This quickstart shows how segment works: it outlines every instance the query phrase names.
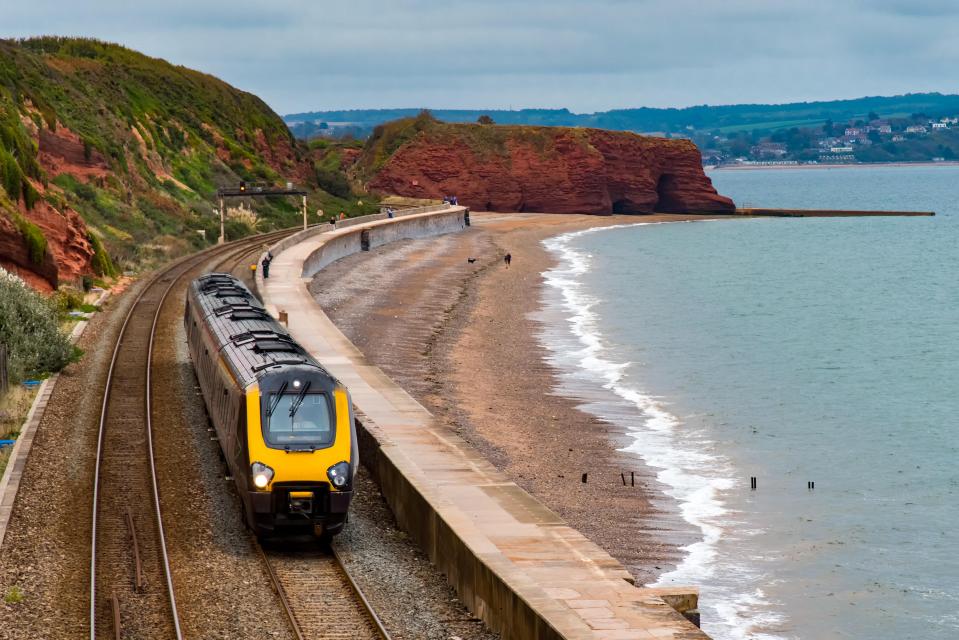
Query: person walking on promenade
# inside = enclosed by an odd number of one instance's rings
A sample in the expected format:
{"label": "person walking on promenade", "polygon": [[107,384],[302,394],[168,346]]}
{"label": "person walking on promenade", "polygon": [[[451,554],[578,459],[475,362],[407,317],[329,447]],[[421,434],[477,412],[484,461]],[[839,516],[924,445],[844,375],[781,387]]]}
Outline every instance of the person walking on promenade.
{"label": "person walking on promenade", "polygon": [[387,215],[388,219],[390,219],[394,218],[394,212],[392,208],[388,206],[387,211]]}
{"label": "person walking on promenade", "polygon": [[268,252],[264,257],[261,263],[263,271],[263,276],[266,280],[269,276],[269,269],[272,259],[272,254]]}
{"label": "person walking on promenade", "polygon": [[511,263],[511,261],[512,257],[510,253],[507,253],[504,257],[504,261],[507,269],[508,269]]}

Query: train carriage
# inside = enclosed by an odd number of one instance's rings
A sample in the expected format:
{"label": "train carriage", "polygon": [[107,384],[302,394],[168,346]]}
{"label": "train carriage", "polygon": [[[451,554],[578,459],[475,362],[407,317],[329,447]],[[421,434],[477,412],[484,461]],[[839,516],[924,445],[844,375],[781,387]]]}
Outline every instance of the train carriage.
{"label": "train carriage", "polygon": [[317,362],[268,313],[252,293],[239,280],[227,274],[213,273],[197,278],[188,289],[184,320],[190,351],[206,406],[243,504],[246,521],[259,537],[309,529],[322,536],[338,534],[346,521],[358,460],[352,405],[347,389]]}

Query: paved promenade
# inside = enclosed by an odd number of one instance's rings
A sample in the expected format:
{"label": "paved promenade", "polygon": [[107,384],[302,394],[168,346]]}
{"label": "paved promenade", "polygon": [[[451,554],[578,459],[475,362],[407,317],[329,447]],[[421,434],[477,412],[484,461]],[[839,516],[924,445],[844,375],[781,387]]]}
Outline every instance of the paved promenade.
{"label": "paved promenade", "polygon": [[[432,415],[363,356],[330,321],[310,295],[302,275],[305,263],[324,243],[368,225],[353,228],[318,234],[277,254],[273,260],[269,280],[258,282],[265,303],[275,316],[281,309],[288,314],[290,331],[296,339],[348,387],[366,425],[380,443],[376,454],[391,471],[392,490],[384,485],[384,493],[401,525],[408,528],[434,562],[444,571],[470,609],[506,638],[622,639],[679,638],[690,640],[708,638],[663,599],[682,610],[696,609],[695,589],[656,590],[637,588],[621,564],[508,479],[460,438],[434,420]],[[380,221],[370,225],[393,224],[398,221]]]}

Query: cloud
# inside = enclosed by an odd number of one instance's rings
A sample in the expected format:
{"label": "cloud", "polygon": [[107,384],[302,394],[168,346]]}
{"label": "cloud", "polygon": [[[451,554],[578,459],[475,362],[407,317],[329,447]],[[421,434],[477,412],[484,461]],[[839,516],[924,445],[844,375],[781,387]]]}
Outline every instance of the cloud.
{"label": "cloud", "polygon": [[214,74],[263,98],[281,113],[324,108],[390,106],[477,107],[566,106],[579,112],[630,106],[677,106],[706,103],[773,102],[927,90],[952,90],[949,80],[959,52],[951,34],[959,24],[959,5],[945,0],[812,0],[802,3],[779,0],[609,0],[447,1],[419,0],[329,2],[228,0],[175,0],[148,4],[116,0],[63,1],[36,0],[5,9],[0,35],[11,37],[50,33],[99,37]]}

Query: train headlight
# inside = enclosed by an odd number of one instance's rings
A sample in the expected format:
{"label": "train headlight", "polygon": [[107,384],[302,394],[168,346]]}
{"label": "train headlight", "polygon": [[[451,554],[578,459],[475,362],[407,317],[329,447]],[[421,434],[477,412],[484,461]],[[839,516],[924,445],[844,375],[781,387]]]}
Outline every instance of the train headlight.
{"label": "train headlight", "polygon": [[328,468],[327,475],[332,485],[336,488],[342,490],[348,488],[351,482],[350,467],[349,463],[345,462],[340,462]]}
{"label": "train headlight", "polygon": [[265,489],[274,477],[274,470],[265,464],[258,462],[254,462],[251,466],[251,472],[254,485],[259,489]]}

